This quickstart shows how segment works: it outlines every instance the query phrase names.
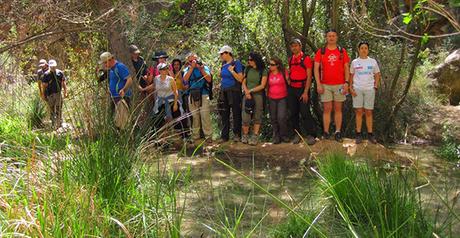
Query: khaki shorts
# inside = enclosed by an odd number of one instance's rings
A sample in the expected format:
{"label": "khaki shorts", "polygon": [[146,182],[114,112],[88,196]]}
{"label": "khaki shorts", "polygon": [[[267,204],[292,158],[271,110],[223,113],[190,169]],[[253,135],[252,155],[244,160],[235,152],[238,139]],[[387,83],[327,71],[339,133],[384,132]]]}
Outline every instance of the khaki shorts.
{"label": "khaki shorts", "polygon": [[343,86],[342,84],[338,85],[324,85],[323,83],[324,93],[322,94],[320,94],[321,102],[333,102],[331,101],[338,102],[343,102],[346,100],[346,96],[339,91],[340,90],[344,87]]}
{"label": "khaki shorts", "polygon": [[363,108],[369,110],[373,110],[374,108],[375,94],[375,89],[364,90],[360,89],[355,89],[355,91],[357,95],[353,97],[353,108]]}

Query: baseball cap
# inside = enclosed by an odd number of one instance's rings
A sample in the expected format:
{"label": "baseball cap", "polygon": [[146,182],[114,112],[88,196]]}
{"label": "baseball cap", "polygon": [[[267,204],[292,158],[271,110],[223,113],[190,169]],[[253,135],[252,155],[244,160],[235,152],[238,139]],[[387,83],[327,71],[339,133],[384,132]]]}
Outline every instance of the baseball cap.
{"label": "baseball cap", "polygon": [[159,65],[158,63],[157,69],[159,70],[168,69],[168,64],[164,63],[160,63]]}
{"label": "baseball cap", "polygon": [[129,51],[130,53],[134,53],[139,54],[140,52],[139,48],[135,45],[130,45],[129,47]]}
{"label": "baseball cap", "polygon": [[232,48],[230,46],[226,45],[224,45],[219,51],[218,53],[221,54],[226,52],[231,53],[233,53]]}
{"label": "baseball cap", "polygon": [[57,64],[56,60],[52,59],[50,61],[49,59],[48,65],[51,67],[56,67],[57,65]]}
{"label": "baseball cap", "polygon": [[297,38],[294,38],[290,41],[290,45],[295,44],[297,44],[302,45],[302,44],[301,40]]}
{"label": "baseball cap", "polygon": [[48,64],[48,62],[44,59],[40,59],[39,62],[38,66],[41,67],[42,67]]}
{"label": "baseball cap", "polygon": [[101,54],[100,57],[100,63],[104,63],[113,58],[113,55],[109,52],[105,52]]}

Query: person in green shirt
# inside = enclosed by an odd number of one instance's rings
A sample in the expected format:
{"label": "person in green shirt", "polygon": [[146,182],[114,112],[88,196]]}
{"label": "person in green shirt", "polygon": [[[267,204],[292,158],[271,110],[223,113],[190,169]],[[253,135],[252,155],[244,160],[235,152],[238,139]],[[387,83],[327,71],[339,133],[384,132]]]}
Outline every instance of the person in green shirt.
{"label": "person in green shirt", "polygon": [[[249,54],[248,65],[245,71],[243,83],[244,97],[242,106],[244,109],[242,113],[242,129],[243,133],[242,138],[243,143],[257,146],[263,113],[263,98],[267,81],[267,70],[260,54],[253,52]],[[251,122],[253,123],[253,134],[249,137],[249,130]]]}

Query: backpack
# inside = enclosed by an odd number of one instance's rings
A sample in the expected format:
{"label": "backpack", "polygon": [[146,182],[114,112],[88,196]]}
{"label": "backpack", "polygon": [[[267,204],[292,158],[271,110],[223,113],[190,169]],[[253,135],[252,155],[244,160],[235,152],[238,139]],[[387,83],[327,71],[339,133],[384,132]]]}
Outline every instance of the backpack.
{"label": "backpack", "polygon": [[[235,80],[235,84],[233,88],[234,90],[241,91],[242,83],[235,79],[233,80]],[[230,64],[231,66],[235,66],[236,64],[236,62],[240,62],[241,66],[242,66],[242,72],[245,72],[246,71],[246,67],[242,64],[241,61],[237,60],[233,60]],[[224,63],[223,65],[225,65]]]}
{"label": "backpack", "polygon": [[129,108],[126,101],[123,99],[121,99],[121,100],[117,102],[115,106],[114,121],[115,126],[120,129],[124,129],[127,125],[130,117]]}
{"label": "backpack", "polygon": [[[306,57],[310,56],[305,53],[303,53],[303,56],[301,58],[300,63],[292,64],[293,57],[292,55],[289,59],[288,66],[289,64],[289,77],[291,77],[291,67],[296,65],[300,65],[305,71],[307,69],[304,60],[305,62]],[[300,82],[302,82],[302,87],[304,87],[306,80],[299,81],[295,80],[295,81]],[[285,78],[285,75],[282,76]]]}

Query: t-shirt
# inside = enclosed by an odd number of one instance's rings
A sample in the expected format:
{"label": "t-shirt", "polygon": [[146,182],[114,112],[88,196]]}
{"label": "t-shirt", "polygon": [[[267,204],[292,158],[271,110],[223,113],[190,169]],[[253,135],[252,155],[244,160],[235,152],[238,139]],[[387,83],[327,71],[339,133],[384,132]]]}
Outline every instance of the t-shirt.
{"label": "t-shirt", "polygon": [[166,98],[169,97],[174,94],[171,84],[175,83],[175,82],[174,78],[168,75],[166,76],[165,80],[161,80],[161,75],[159,75],[154,78],[155,87],[156,91],[158,97]]}
{"label": "t-shirt", "polygon": [[181,91],[185,91],[185,84],[183,80],[183,72],[181,71],[175,74],[175,78],[177,90]]}
{"label": "t-shirt", "polygon": [[331,50],[326,47],[325,54],[321,56],[321,49],[318,49],[315,56],[314,61],[321,64],[321,83],[328,85],[339,85],[345,83],[345,75],[344,64],[350,62],[349,57],[345,49],[342,49],[342,59],[340,59],[341,54],[338,48]]}
{"label": "t-shirt", "polygon": [[[127,81],[130,76],[128,67],[122,63],[117,61],[114,66],[110,69],[109,74],[109,86],[110,92],[112,97],[120,97],[119,92],[125,85]],[[125,92],[125,96],[129,97],[132,93],[131,88],[130,88]]]}
{"label": "t-shirt", "polygon": [[304,55],[303,51],[298,55],[294,55],[288,60],[290,60],[289,65],[289,69],[291,82],[291,86],[295,88],[300,88],[303,86],[301,81],[305,81],[307,78],[307,73],[306,69],[312,69],[312,62],[310,57],[306,56],[304,60],[304,64],[305,68],[303,68],[301,64],[301,60]]}
{"label": "t-shirt", "polygon": [[136,78],[139,82],[140,86],[143,88],[147,86],[147,81],[142,78],[143,76],[147,75],[147,66],[145,63],[144,59],[141,57],[139,57],[137,61],[132,60],[133,67],[135,68],[136,72]]}
{"label": "t-shirt", "polygon": [[374,75],[380,72],[380,70],[376,60],[372,58],[368,57],[366,59],[358,58],[353,60],[350,67],[350,73],[354,74],[353,79],[353,87],[356,89],[362,89],[364,90],[373,89],[375,80]]}
{"label": "t-shirt", "polygon": [[[246,85],[248,89],[252,89],[259,85],[260,85],[261,81],[260,74],[259,70],[250,67],[247,72],[246,79]],[[264,69],[262,73],[262,77],[268,75],[268,73],[266,69]]]}
{"label": "t-shirt", "polygon": [[270,74],[268,78],[268,97],[272,99],[281,99],[287,97],[288,93],[286,80],[288,76],[287,71],[284,79],[281,73],[274,74]]}
{"label": "t-shirt", "polygon": [[45,73],[43,77],[43,83],[47,83],[48,84],[45,90],[45,95],[48,96],[52,94],[59,93],[61,92],[62,86],[62,82],[66,80],[66,79],[62,71],[61,71],[57,69],[56,70],[55,72],[51,71],[50,70]]}
{"label": "t-shirt", "polygon": [[237,80],[236,80],[228,69],[228,67],[234,64],[235,67],[234,70],[237,73],[242,73],[243,71],[243,66],[239,60],[237,60],[232,62],[224,64],[221,68],[221,75],[220,75],[222,79],[221,84],[221,88],[223,89],[227,89],[232,87],[235,86]]}
{"label": "t-shirt", "polygon": [[[192,73],[188,81],[189,88],[192,89],[201,88],[201,94],[204,95],[209,95],[209,91],[206,86],[206,80],[203,76],[198,68],[194,68]],[[211,74],[209,67],[205,65],[204,70],[208,75],[212,75]],[[190,69],[190,65],[183,70],[183,75],[185,76]]]}

